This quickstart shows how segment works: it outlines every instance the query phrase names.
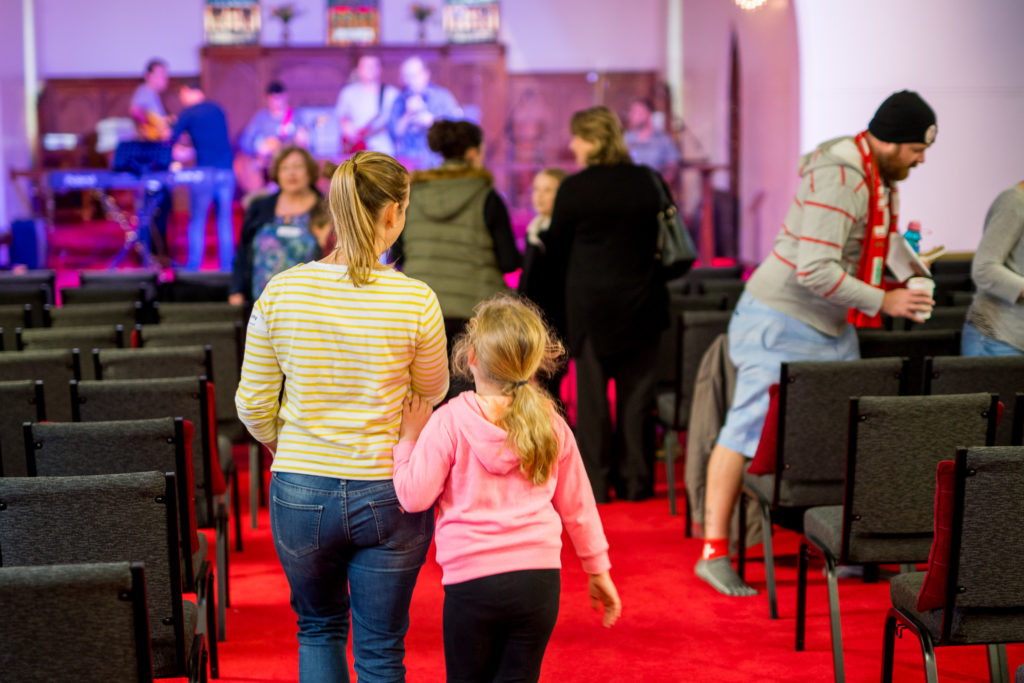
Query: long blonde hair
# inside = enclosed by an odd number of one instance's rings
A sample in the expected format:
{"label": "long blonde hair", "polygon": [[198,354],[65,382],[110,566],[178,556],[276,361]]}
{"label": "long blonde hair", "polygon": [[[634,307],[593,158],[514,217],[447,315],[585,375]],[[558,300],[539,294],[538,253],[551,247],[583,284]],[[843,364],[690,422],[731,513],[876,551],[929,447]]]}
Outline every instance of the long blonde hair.
{"label": "long blonde hair", "polygon": [[391,203],[398,203],[400,208],[409,194],[409,174],[405,167],[393,158],[382,153],[366,151],[356,154],[336,167],[331,174],[329,205],[338,247],[346,257],[349,275],[354,285],[361,286],[369,282],[373,271],[378,264],[378,257],[383,250],[379,248],[376,223],[381,212]]}
{"label": "long blonde hair", "polygon": [[551,398],[534,380],[535,372],[552,372],[564,352],[562,345],[552,336],[535,306],[514,296],[503,294],[488,299],[478,305],[465,333],[456,341],[453,353],[453,364],[456,372],[469,379],[469,350],[474,351],[478,371],[500,387],[503,393],[512,397],[512,401],[499,417],[497,424],[507,431],[506,445],[518,452],[520,460],[520,471],[536,486],[548,481],[560,447],[552,420],[554,409]]}

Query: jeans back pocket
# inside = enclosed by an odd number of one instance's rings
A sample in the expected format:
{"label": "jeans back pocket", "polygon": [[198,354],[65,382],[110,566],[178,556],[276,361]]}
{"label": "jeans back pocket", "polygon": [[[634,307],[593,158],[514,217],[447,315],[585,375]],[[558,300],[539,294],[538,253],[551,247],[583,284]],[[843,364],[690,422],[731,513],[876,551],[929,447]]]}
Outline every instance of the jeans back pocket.
{"label": "jeans back pocket", "polygon": [[379,500],[371,500],[370,504],[376,524],[380,544],[394,550],[403,550],[412,549],[425,544],[429,545],[432,536],[433,508],[422,512],[410,513],[402,509],[396,497]]}
{"label": "jeans back pocket", "polygon": [[316,504],[301,504],[285,501],[274,495],[272,499],[272,532],[275,543],[281,550],[294,557],[302,557],[319,549],[319,532],[324,506]]}

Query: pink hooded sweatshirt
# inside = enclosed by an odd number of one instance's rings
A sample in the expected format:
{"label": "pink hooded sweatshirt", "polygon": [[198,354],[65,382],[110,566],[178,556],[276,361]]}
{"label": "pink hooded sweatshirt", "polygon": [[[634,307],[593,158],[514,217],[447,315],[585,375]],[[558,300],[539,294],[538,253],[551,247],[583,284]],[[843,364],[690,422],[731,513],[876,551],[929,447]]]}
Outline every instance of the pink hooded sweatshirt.
{"label": "pink hooded sweatshirt", "polygon": [[518,455],[505,446],[506,432],[487,419],[474,392],[465,391],[434,413],[416,442],[399,442],[394,449],[394,484],[401,506],[412,512],[427,510],[436,502],[439,510],[436,523],[436,558],[443,571],[442,583],[447,585],[518,570],[560,568],[561,532],[563,523],[586,572],[593,575],[609,570],[608,546],[593,495],[573,434],[564,420],[552,411],[554,429],[561,447],[550,477],[543,485],[534,485],[520,472]]}

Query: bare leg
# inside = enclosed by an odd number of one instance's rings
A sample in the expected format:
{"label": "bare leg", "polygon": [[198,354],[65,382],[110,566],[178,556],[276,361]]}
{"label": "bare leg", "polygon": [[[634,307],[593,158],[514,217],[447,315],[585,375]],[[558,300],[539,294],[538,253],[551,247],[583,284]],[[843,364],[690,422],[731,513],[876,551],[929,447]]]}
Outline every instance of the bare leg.
{"label": "bare leg", "polygon": [[[749,460],[740,453],[716,444],[708,461],[705,500],[705,539],[728,539],[731,514],[741,487],[742,474]],[[746,584],[735,571],[727,555],[715,558],[698,560],[695,570],[696,574],[721,593],[734,596],[756,595],[756,590]]]}

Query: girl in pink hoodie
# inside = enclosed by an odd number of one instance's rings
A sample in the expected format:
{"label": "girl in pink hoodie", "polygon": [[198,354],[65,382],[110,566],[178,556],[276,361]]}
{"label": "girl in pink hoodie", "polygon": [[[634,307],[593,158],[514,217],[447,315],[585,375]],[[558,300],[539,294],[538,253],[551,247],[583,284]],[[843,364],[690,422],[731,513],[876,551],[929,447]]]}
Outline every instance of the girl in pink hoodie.
{"label": "girl in pink hoodie", "polygon": [[423,511],[437,503],[436,558],[442,568],[445,591],[443,626],[447,681],[538,680],[544,652],[558,616],[561,533],[563,523],[589,578],[589,593],[595,609],[603,607],[603,624],[610,627],[621,613],[621,602],[609,573],[608,548],[592,492],[573,434],[533,378],[538,369],[550,370],[562,352],[561,345],[552,340],[538,312],[526,302],[503,294],[481,303],[453,352],[455,370],[474,380],[476,391],[464,391],[431,416],[431,404],[415,395],[406,402],[399,441],[394,450],[394,485],[401,505],[409,512]]}

